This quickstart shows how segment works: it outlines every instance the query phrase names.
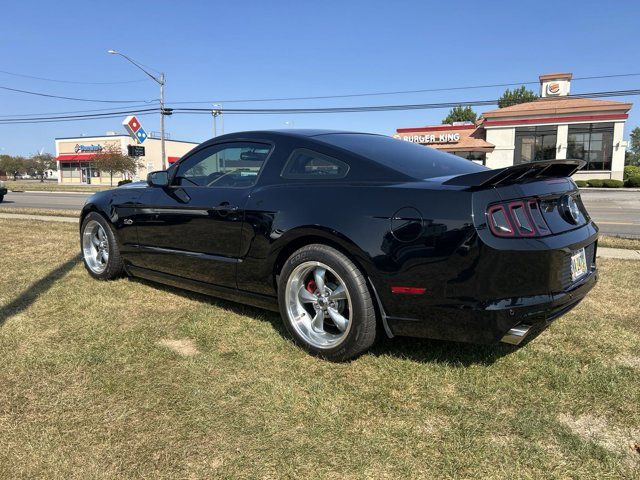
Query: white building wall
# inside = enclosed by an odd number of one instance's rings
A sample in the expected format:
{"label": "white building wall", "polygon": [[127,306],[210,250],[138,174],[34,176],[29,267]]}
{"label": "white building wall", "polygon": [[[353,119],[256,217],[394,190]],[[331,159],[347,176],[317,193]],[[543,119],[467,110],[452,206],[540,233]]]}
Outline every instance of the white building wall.
{"label": "white building wall", "polygon": [[487,153],[486,166],[490,168],[500,168],[512,166],[514,161],[515,137],[515,127],[497,127],[495,128],[486,128],[486,141],[496,146],[493,151]]}
{"label": "white building wall", "polygon": [[557,159],[567,159],[568,137],[568,124],[559,124],[557,131],[556,156]]}

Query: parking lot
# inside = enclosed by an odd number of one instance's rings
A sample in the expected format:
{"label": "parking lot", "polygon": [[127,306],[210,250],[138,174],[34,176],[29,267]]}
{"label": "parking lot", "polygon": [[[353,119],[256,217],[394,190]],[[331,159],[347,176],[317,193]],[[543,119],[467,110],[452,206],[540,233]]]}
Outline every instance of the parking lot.
{"label": "parking lot", "polygon": [[334,364],[311,357],[293,345],[276,314],[133,280],[98,282],[90,279],[79,261],[76,225],[0,219],[3,250],[0,266],[0,306],[0,432],[0,478],[209,478],[213,477],[270,478],[478,478],[635,478],[640,467],[637,384],[640,380],[640,309],[636,298],[640,262],[600,259],[600,283],[575,310],[554,322],[544,333],[519,350],[505,345],[479,346],[401,338],[382,342],[370,353],[348,364]]}

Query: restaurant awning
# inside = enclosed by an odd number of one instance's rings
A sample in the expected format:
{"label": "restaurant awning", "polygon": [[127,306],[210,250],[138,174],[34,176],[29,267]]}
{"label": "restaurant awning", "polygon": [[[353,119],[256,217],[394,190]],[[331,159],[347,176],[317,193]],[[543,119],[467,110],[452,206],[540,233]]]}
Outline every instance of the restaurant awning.
{"label": "restaurant awning", "polygon": [[59,162],[60,161],[75,162],[90,161],[94,159],[97,154],[95,153],[89,153],[85,154],[61,154],[54,159]]}

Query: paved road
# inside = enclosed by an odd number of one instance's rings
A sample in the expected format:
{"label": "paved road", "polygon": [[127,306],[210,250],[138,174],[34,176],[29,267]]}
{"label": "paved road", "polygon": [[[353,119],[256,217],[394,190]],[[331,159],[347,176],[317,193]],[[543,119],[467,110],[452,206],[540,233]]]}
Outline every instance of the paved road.
{"label": "paved road", "polygon": [[[640,237],[640,192],[628,191],[602,191],[582,190],[581,194],[584,202],[592,217],[601,229],[601,233],[636,237]],[[80,210],[89,194],[65,193],[33,193],[27,192],[17,193],[9,192],[0,206],[0,210],[4,207]]]}
{"label": "paved road", "polygon": [[91,194],[77,193],[49,192],[8,192],[0,206],[0,211],[2,207],[15,208],[59,209],[68,210],[80,210],[84,204],[85,201]]}
{"label": "paved road", "polygon": [[601,233],[636,237],[640,238],[640,192],[634,191],[595,191],[582,189],[581,196],[586,207],[591,216],[600,228]]}

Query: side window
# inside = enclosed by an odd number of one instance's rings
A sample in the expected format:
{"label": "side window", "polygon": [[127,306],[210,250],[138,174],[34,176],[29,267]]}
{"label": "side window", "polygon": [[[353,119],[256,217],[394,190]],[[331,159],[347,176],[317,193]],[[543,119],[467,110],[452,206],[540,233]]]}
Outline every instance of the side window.
{"label": "side window", "polygon": [[248,142],[233,142],[204,148],[195,153],[179,164],[174,180],[174,185],[187,186],[214,187],[249,187],[254,185],[267,157],[272,149],[270,145]]}
{"label": "side window", "polygon": [[282,178],[297,179],[335,179],[344,178],[347,174],[349,170],[349,166],[344,162],[320,153],[305,149],[296,149],[289,158],[281,174]]}

